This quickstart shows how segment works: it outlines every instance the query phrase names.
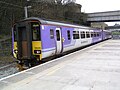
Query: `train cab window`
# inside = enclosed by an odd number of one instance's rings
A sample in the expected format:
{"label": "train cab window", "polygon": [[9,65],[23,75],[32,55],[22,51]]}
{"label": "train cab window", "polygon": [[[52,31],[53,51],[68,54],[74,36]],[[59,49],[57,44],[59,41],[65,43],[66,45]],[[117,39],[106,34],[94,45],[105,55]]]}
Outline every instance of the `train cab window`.
{"label": "train cab window", "polygon": [[73,31],[73,39],[79,39],[80,38],[79,35],[79,31]]}
{"label": "train cab window", "polygon": [[50,29],[50,38],[53,39],[54,37],[54,30],[52,29]]}
{"label": "train cab window", "polygon": [[57,41],[60,41],[60,31],[58,30],[56,30],[56,33]]}
{"label": "train cab window", "polygon": [[86,38],[90,38],[90,33],[88,32],[86,32]]}
{"label": "train cab window", "polygon": [[81,33],[81,37],[82,39],[85,38],[85,32],[83,30]]}
{"label": "train cab window", "polygon": [[69,41],[71,39],[70,35],[70,31],[68,29],[67,33],[68,39]]}
{"label": "train cab window", "polygon": [[40,39],[40,26],[38,22],[33,22],[32,24],[31,22],[32,35],[33,42],[34,41],[39,41]]}

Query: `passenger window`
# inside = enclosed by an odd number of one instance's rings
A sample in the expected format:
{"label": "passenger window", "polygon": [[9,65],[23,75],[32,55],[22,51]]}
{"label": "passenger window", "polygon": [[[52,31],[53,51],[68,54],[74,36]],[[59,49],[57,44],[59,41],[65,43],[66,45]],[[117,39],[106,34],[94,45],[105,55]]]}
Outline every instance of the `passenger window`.
{"label": "passenger window", "polygon": [[97,32],[97,37],[99,37],[99,32]]}
{"label": "passenger window", "polygon": [[94,32],[94,37],[96,37],[96,32]]}
{"label": "passenger window", "polygon": [[70,31],[68,29],[67,33],[68,39],[69,41],[71,39],[70,35]]}
{"label": "passenger window", "polygon": [[96,38],[98,36],[98,32],[96,32]]}
{"label": "passenger window", "polygon": [[86,32],[86,37],[89,38],[90,38],[90,36],[89,32]]}
{"label": "passenger window", "polygon": [[85,31],[81,32],[81,39],[84,38],[85,38],[85,32],[83,32]]}
{"label": "passenger window", "polygon": [[79,39],[80,38],[79,35],[79,31],[73,31],[73,39]]}
{"label": "passenger window", "polygon": [[94,33],[92,31],[91,33],[91,37],[94,37]]}
{"label": "passenger window", "polygon": [[52,29],[50,29],[50,38],[53,39],[54,37],[54,30]]}
{"label": "passenger window", "polygon": [[56,33],[57,41],[60,41],[60,34],[59,30],[56,30]]}
{"label": "passenger window", "polygon": [[99,32],[99,36],[101,36],[101,32]]}
{"label": "passenger window", "polygon": [[76,39],[76,34],[75,36],[76,31],[73,31],[73,39]]}

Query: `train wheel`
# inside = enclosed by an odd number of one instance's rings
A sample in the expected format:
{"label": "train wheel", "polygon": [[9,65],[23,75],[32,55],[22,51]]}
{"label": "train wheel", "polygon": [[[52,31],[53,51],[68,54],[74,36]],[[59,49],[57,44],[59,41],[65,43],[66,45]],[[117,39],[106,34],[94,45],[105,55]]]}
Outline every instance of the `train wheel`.
{"label": "train wheel", "polygon": [[30,68],[30,64],[29,64],[28,60],[24,60],[23,62],[21,61],[17,63],[17,67],[19,71],[22,71],[27,69]]}
{"label": "train wheel", "polygon": [[18,70],[21,71],[25,70],[25,68],[23,68],[23,65],[18,63],[17,66]]}
{"label": "train wheel", "polygon": [[31,62],[31,67],[33,67],[37,65],[41,64],[40,61],[39,61],[36,59],[32,59]]}

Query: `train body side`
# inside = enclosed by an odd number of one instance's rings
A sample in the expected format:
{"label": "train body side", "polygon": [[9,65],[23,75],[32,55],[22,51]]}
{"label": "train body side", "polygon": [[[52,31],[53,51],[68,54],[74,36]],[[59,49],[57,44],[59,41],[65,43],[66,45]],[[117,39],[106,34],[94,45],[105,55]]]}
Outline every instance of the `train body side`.
{"label": "train body side", "polygon": [[[68,27],[60,26],[59,28],[61,32],[61,52],[59,54],[63,53],[67,51],[82,47],[83,46],[98,42],[102,40],[102,30],[91,30],[82,28]],[[58,28],[58,26],[52,25],[41,25],[41,34],[42,50],[42,58],[44,58],[58,54],[57,53],[57,47],[60,47],[57,44],[57,39],[56,28]],[[83,38],[81,37],[81,33],[84,32],[85,32],[85,37]],[[73,35],[75,34],[79,34],[79,36],[75,38]],[[89,32],[89,36],[86,35],[86,32]],[[95,34],[94,33],[96,34],[92,36],[91,37],[91,33]],[[70,35],[70,36],[68,35],[69,33]],[[51,34],[52,33],[54,34]]]}

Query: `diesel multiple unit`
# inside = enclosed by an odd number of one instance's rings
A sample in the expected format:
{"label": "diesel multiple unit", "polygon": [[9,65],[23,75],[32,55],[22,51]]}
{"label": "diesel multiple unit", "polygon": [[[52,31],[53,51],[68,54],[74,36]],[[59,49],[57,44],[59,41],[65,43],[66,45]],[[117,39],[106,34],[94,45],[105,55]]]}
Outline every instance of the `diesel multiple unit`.
{"label": "diesel multiple unit", "polygon": [[29,18],[16,23],[15,24],[13,28],[12,42],[13,48],[13,56],[19,60],[19,62],[28,66],[32,66],[33,63],[37,61],[39,62],[45,58],[61,54],[68,51],[81,47],[94,43],[99,42],[106,39],[111,38],[110,32],[103,30],[98,30],[94,28],[70,24],[58,22],[50,21],[32,17],[33,18]]}

